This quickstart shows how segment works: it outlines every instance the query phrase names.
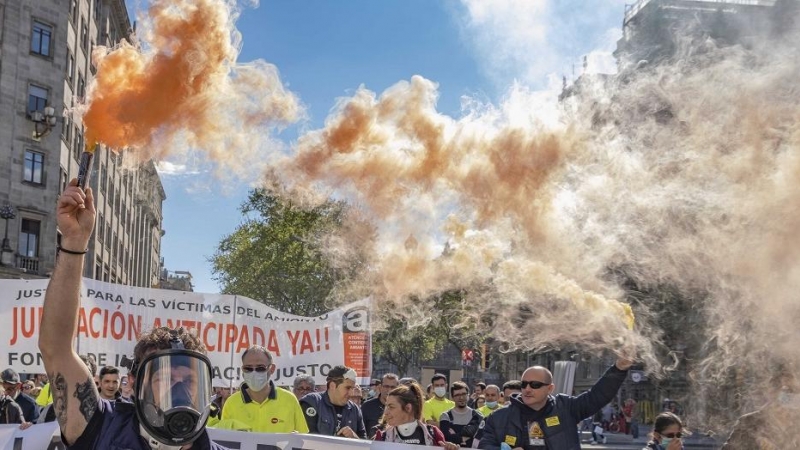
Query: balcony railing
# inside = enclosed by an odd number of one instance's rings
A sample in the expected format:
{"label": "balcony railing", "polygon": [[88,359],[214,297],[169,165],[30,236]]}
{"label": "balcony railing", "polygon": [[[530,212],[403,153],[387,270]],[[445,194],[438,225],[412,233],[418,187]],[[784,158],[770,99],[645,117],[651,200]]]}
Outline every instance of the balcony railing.
{"label": "balcony railing", "polygon": [[26,272],[31,273],[37,274],[39,271],[39,261],[38,257],[29,257],[18,255],[17,258],[17,268]]}

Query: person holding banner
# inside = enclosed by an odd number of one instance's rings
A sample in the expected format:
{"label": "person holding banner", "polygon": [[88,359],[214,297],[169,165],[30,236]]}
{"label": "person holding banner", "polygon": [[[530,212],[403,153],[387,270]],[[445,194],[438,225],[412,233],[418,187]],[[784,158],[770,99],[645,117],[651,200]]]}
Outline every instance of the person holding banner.
{"label": "person holding banner", "polygon": [[423,420],[423,413],[424,395],[422,387],[416,381],[408,384],[402,384],[388,393],[384,411],[383,422],[385,429],[378,429],[374,441],[380,441],[432,447],[443,447],[448,450],[456,450],[460,448],[457,444],[446,441],[442,431],[435,425],[426,424]]}
{"label": "person holding banner", "polygon": [[5,394],[16,402],[22,410],[24,418],[21,429],[25,429],[37,421],[39,417],[39,409],[34,399],[28,396],[22,389],[23,385],[17,372],[10,368],[3,371],[0,376]]}
{"label": "person holding banner", "polygon": [[182,328],[176,330],[160,327],[142,334],[134,349],[134,362],[129,375],[134,391],[134,403],[101,399],[94,380],[87,367],[75,351],[73,340],[77,330],[80,305],[81,278],[87,246],[94,227],[96,214],[92,190],[79,188],[77,179],[72,179],[58,200],[56,217],[61,236],[56,264],[45,294],[39,339],[39,347],[51,385],[53,405],[64,443],[70,449],[97,449],[124,448],[134,450],[147,450],[163,448],[187,450],[225,450],[210,440],[205,429],[211,398],[211,368],[205,347],[197,337]]}
{"label": "person holding banner", "polygon": [[301,407],[304,413],[310,433],[315,434],[360,439],[367,439],[366,430],[360,408],[349,399],[357,381],[357,375],[354,369],[345,366],[337,365],[330,370],[326,379],[327,392],[321,393],[309,393],[301,399]]}
{"label": "person holding banner", "polygon": [[271,378],[276,369],[272,355],[266,348],[260,345],[253,345],[242,353],[242,372],[244,380],[240,390],[228,397],[223,406],[221,420],[217,427],[265,433],[286,433],[293,432],[308,433],[308,428],[298,401],[292,393],[275,385]]}

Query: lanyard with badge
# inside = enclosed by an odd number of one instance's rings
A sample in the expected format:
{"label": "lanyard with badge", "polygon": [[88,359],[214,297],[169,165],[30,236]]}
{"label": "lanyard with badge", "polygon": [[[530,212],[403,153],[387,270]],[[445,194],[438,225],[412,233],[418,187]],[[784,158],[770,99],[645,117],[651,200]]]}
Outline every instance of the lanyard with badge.
{"label": "lanyard with badge", "polygon": [[542,429],[537,421],[534,421],[529,424],[529,445],[534,446],[545,447],[545,435]]}

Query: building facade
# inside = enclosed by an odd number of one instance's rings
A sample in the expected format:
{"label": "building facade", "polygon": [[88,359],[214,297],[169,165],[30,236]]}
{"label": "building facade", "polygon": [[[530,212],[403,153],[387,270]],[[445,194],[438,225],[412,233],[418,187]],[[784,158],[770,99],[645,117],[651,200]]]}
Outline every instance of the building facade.
{"label": "building facade", "polygon": [[[8,205],[14,213],[2,224],[6,227],[0,278],[46,277],[52,272],[59,237],[54,211],[58,196],[70,179],[77,176],[80,157],[86,146],[84,141],[85,129],[74,108],[83,102],[88,85],[96,70],[91,63],[91,52],[97,45],[114,46],[123,39],[130,39],[132,31],[124,0],[0,0],[0,141],[0,207]],[[150,287],[158,283],[162,225],[162,204],[166,197],[158,174],[153,163],[127,169],[123,167],[122,156],[104,148],[97,148],[89,184],[94,188],[97,211],[97,224],[86,259],[85,276],[114,283]]]}

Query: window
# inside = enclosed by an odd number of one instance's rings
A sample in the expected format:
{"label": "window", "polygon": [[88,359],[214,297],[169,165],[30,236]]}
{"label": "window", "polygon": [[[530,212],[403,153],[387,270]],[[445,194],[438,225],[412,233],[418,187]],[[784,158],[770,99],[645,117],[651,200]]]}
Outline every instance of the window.
{"label": "window", "polygon": [[58,192],[62,192],[66,189],[68,181],[68,176],[66,171],[62,168],[60,170],[60,191]]}
{"label": "window", "polygon": [[85,79],[83,73],[79,72],[78,79],[77,93],[78,97],[82,99],[84,97],[85,93]]}
{"label": "window", "polygon": [[78,16],[78,0],[71,0],[70,12],[70,16],[72,20],[73,24],[75,24]]}
{"label": "window", "polygon": [[101,280],[102,278],[102,266],[100,260],[98,260],[100,259],[96,260],[95,271],[95,279],[97,280]]}
{"label": "window", "polygon": [[68,80],[71,86],[73,81],[75,73],[75,59],[73,54],[71,50],[68,50],[67,56],[66,67],[66,75]]}
{"label": "window", "polygon": [[42,184],[43,164],[44,154],[32,151],[25,151],[24,176],[24,181],[37,184]]}
{"label": "window", "polygon": [[52,27],[34,20],[33,25],[31,41],[31,53],[49,57],[51,53]]}
{"label": "window", "polygon": [[88,52],[89,38],[89,30],[88,25],[84,17],[81,17],[81,44],[84,52]]}
{"label": "window", "polygon": [[103,214],[99,213],[97,216],[97,223],[96,228],[97,238],[102,245],[105,241],[105,228],[104,224],[105,220]]}
{"label": "window", "polygon": [[25,219],[23,218],[22,220],[18,252],[21,256],[30,257],[38,257],[38,247],[40,232],[40,222],[35,220]]}
{"label": "window", "polygon": [[94,13],[95,19],[99,21],[99,18],[101,14],[101,0],[96,0],[94,1],[95,11]]}
{"label": "window", "polygon": [[35,111],[43,111],[43,110],[47,104],[48,92],[46,88],[32,84],[29,87],[28,110],[29,114]]}
{"label": "window", "polygon": [[100,169],[100,192],[101,192],[105,195],[107,195],[107,176],[105,168],[105,167],[106,166],[101,164]]}
{"label": "window", "polygon": [[80,129],[76,124],[74,127],[73,143],[72,150],[74,160],[79,160],[81,151],[82,151],[82,145],[81,147],[83,137]]}
{"label": "window", "polygon": [[62,123],[62,137],[63,141],[67,144],[67,147],[71,147],[72,141],[71,143],[72,133],[72,123],[71,118],[67,116]]}

